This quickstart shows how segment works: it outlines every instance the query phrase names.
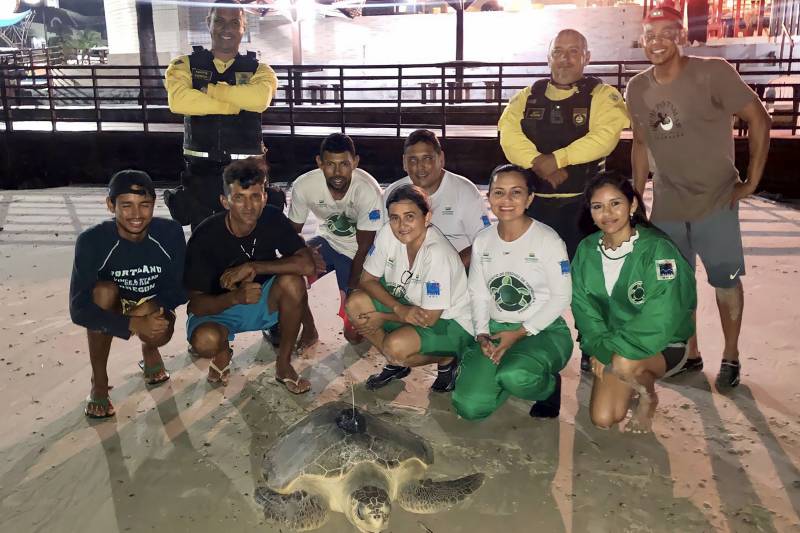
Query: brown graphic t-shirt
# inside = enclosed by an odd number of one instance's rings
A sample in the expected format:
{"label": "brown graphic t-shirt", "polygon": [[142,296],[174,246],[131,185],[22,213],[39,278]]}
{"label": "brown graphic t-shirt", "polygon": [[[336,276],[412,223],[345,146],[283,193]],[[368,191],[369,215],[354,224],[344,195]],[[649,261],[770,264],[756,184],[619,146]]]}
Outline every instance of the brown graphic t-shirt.
{"label": "brown graphic t-shirt", "polygon": [[732,130],[733,115],[757,97],[732,66],[723,59],[688,57],[688,61],[676,79],[666,85],[656,82],[653,66],[632,78],[628,84],[626,99],[632,122],[645,140],[654,161],[654,198],[651,219],[669,221],[689,221],[701,218],[726,205],[739,176],[734,164],[734,148]]}

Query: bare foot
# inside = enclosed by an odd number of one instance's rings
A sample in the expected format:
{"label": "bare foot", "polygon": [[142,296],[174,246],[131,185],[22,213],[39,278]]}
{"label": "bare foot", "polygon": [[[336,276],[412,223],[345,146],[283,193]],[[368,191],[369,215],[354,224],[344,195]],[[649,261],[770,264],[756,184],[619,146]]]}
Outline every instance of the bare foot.
{"label": "bare foot", "polygon": [[304,327],[296,346],[296,353],[301,356],[302,356],[319,342],[319,338],[318,333],[315,328],[307,330]]}
{"label": "bare foot", "polygon": [[658,402],[658,396],[654,393],[648,394],[640,394],[638,404],[625,427],[625,432],[636,434],[646,434],[652,432],[652,423]]}

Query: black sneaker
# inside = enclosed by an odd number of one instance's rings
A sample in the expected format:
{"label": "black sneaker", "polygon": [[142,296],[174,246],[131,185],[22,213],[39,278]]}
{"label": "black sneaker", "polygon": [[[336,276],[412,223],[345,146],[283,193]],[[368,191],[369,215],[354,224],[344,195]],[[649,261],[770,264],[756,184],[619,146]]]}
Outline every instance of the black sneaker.
{"label": "black sneaker", "polygon": [[726,390],[737,386],[740,382],[740,364],[738,361],[734,361],[723,359],[721,365],[720,371],[716,380],[716,386],[718,390]]}
{"label": "black sneaker", "polygon": [[554,391],[547,399],[534,403],[529,413],[531,417],[540,418],[556,418],[560,415],[561,395],[561,378],[560,374],[555,374],[556,384]]}
{"label": "black sneaker", "polygon": [[688,358],[681,369],[676,372],[668,377],[674,377],[689,372],[702,371],[704,366],[703,359],[700,357],[694,357],[692,358]]}
{"label": "black sneaker", "polygon": [[439,365],[438,368],[437,377],[430,388],[433,391],[442,393],[451,391],[455,389],[456,379],[457,378],[458,360],[454,359],[452,362],[446,365]]}
{"label": "black sneaker", "polygon": [[369,390],[375,390],[384,387],[394,380],[403,378],[409,375],[411,371],[411,369],[407,367],[395,365],[385,365],[380,373],[369,376],[366,382],[366,388]]}
{"label": "black sneaker", "polygon": [[269,341],[274,348],[278,348],[280,344],[281,332],[279,324],[276,324],[267,330],[262,330],[262,334],[265,340]]}
{"label": "black sneaker", "polygon": [[590,355],[584,352],[581,352],[581,360],[580,365],[581,371],[586,372],[592,372],[592,366],[591,362]]}

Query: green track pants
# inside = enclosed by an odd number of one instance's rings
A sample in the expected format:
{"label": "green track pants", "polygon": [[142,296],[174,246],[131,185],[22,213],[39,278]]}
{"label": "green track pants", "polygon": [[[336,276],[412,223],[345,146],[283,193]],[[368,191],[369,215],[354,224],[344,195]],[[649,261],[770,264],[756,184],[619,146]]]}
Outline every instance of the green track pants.
{"label": "green track pants", "polygon": [[[477,343],[473,342],[463,355],[455,389],[452,394],[452,402],[457,414],[466,419],[475,420],[487,417],[497,410],[510,395],[532,401],[544,400],[552,394],[556,385],[555,375],[565,367],[571,355],[573,344],[570,332],[563,318],[560,317],[544,330],[535,335],[523,338],[508,349],[497,366],[485,356]],[[491,335],[502,331],[519,329],[520,324],[502,323],[491,320],[489,325]]]}

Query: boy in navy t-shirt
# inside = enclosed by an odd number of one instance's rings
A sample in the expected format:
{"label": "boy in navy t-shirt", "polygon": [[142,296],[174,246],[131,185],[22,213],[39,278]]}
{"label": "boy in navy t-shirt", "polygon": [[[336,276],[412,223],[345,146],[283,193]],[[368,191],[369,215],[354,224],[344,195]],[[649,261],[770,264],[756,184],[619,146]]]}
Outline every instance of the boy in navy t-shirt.
{"label": "boy in navy t-shirt", "polygon": [[70,314],[74,323],[87,328],[89,354],[92,368],[92,386],[85,411],[86,417],[103,418],[116,414],[109,398],[107,364],[112,338],[128,339],[133,335],[138,335],[142,343],[144,378],[148,385],[157,385],[169,379],[158,349],[172,338],[175,316],[174,309],[187,301],[182,284],[185,244],[182,227],[174,221],[153,217],[156,194],[153,183],[146,173],[134,170],[122,170],[111,177],[106,203],[114,218],[87,229],[77,239],[70,288]]}

